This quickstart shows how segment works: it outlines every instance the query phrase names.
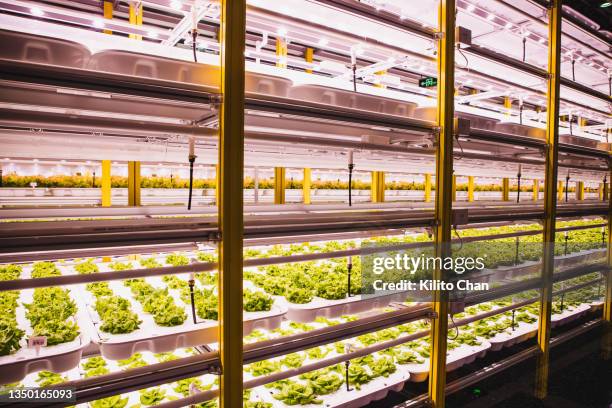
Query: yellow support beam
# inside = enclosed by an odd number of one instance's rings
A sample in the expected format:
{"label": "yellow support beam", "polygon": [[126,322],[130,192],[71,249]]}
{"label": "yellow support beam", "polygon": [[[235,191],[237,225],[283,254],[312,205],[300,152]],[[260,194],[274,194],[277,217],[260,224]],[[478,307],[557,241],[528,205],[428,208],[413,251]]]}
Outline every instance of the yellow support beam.
{"label": "yellow support beam", "polygon": [[128,206],[141,206],[141,165],[140,161],[128,161]]}
{"label": "yellow support beam", "polygon": [[221,53],[221,87],[222,101],[219,114],[219,189],[218,218],[221,239],[218,246],[219,256],[219,301],[219,354],[221,363],[220,392],[219,398],[220,408],[234,408],[243,406],[243,303],[243,226],[244,140],[245,44],[246,0],[220,0],[221,12],[219,37]]}
{"label": "yellow support beam", "polygon": [[584,200],[585,196],[584,182],[582,181],[577,181],[576,184],[575,190],[577,200],[582,201]]}
{"label": "yellow support beam", "polygon": [[474,202],[474,187],[475,189],[474,180],[474,176],[468,176],[468,202]]}
{"label": "yellow support beam", "polygon": [[102,167],[101,182],[101,203],[102,207],[110,207],[112,202],[111,197],[111,160],[102,160],[101,167]]}
{"label": "yellow support beam", "polygon": [[564,185],[563,181],[559,180],[558,183],[557,193],[557,197],[558,201],[562,201],[564,197]]}
{"label": "yellow support beam", "polygon": [[[436,162],[435,231],[434,236],[435,250],[435,256],[444,259],[450,255],[450,245],[452,222],[453,141],[454,131],[454,82],[455,28],[456,5],[455,0],[440,0],[439,9],[439,30],[441,34],[437,41],[438,88],[437,125],[440,130],[436,147]],[[428,391],[431,408],[443,408],[445,404],[447,337],[448,328],[449,296],[447,291],[435,290],[433,296],[433,311],[436,317],[432,319],[431,330],[431,349]],[[432,274],[434,280],[447,281],[447,272],[437,265]]]}
{"label": "yellow support beam", "polygon": [[533,181],[533,201],[537,201],[539,198],[539,180],[535,179]]}
{"label": "yellow support beam", "polygon": [[[142,2],[138,1],[131,1],[129,7],[129,23],[133,25],[142,26],[143,22],[143,6]],[[129,38],[138,40],[142,40],[142,35],[129,34]]]}
{"label": "yellow support beam", "polygon": [[537,343],[539,351],[536,370],[535,393],[536,398],[544,399],[547,395],[550,357],[549,353],[550,343],[552,296],[552,280],[554,269],[554,252],[556,225],[558,156],[560,80],[562,5],[562,0],[552,0],[548,9],[549,35],[548,69],[549,77],[547,84],[547,108],[546,137],[544,192],[543,247],[542,270],[542,285],[540,293],[540,305],[538,325]]}
{"label": "yellow support beam", "polygon": [[431,202],[432,189],[431,174],[428,173],[424,175],[424,201],[427,202]]}
{"label": "yellow support beam", "polygon": [[[114,5],[113,1],[104,1],[103,6],[103,15],[105,19],[112,19],[113,17],[113,5]],[[108,34],[112,34],[112,30],[103,30],[104,33]]]}
{"label": "yellow support beam", "polygon": [[311,169],[309,168],[304,168],[303,173],[303,181],[302,185],[303,197],[303,203],[306,204],[311,204]]}
{"label": "yellow support beam", "polygon": [[285,204],[285,189],[286,181],[285,179],[286,169],[282,167],[274,167],[274,204]]}
{"label": "yellow support beam", "polygon": [[220,180],[220,173],[219,164],[215,165],[215,204],[217,205],[219,204],[219,200]]}
{"label": "yellow support beam", "polygon": [[504,97],[504,101],[505,115],[506,117],[510,117],[511,115],[512,104],[512,100],[509,96],[505,96],[507,97]]}
{"label": "yellow support beam", "polygon": [[[604,354],[607,360],[612,356],[612,194],[607,198],[609,202],[609,207],[607,225],[607,255],[608,271],[604,272],[606,279],[606,286],[604,302],[603,319],[606,323],[606,335],[604,347]],[[611,168],[610,180],[612,180],[612,170]]]}
{"label": "yellow support beam", "polygon": [[280,38],[280,37],[276,39],[276,55],[277,57],[276,66],[282,68],[287,68],[287,59],[288,53],[287,42],[285,38]]}
{"label": "yellow support beam", "polygon": [[457,179],[456,175],[453,175],[452,178],[452,202],[457,201],[457,184],[456,179]]}
{"label": "yellow support beam", "polygon": [[604,201],[604,192],[605,188],[604,187],[604,183],[600,183],[598,189],[598,198],[600,201]]}
{"label": "yellow support beam", "polygon": [[378,171],[371,171],[371,203],[379,203],[384,202],[385,198],[385,177],[384,172]]}
{"label": "yellow support beam", "polygon": [[[311,63],[313,63],[314,59],[314,49],[309,47],[308,46],[305,50],[304,57],[306,62]],[[311,73],[314,71],[311,69],[306,69],[305,72],[307,73]]]}
{"label": "yellow support beam", "polygon": [[503,178],[502,181],[502,201],[509,201],[510,199],[510,182],[509,178]]}

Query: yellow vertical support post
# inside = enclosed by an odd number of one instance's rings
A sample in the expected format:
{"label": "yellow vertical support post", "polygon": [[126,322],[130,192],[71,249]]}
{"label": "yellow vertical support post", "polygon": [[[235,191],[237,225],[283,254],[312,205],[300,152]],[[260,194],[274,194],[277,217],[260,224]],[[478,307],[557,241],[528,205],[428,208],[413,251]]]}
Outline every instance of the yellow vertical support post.
{"label": "yellow vertical support post", "polygon": [[576,189],[575,194],[576,192],[576,199],[580,201],[583,201],[584,199],[584,191],[585,193],[584,186],[584,182],[582,181],[577,181],[575,189]]}
{"label": "yellow vertical support post", "polygon": [[[306,62],[311,63],[313,63],[314,59],[314,49],[309,47],[308,46],[305,50],[304,57]],[[305,72],[307,73],[311,73],[314,71],[311,69],[306,69]]]}
{"label": "yellow vertical support post", "polygon": [[102,160],[101,167],[102,167],[101,182],[101,203],[102,207],[110,207],[111,205],[111,160]]}
{"label": "yellow vertical support post", "polygon": [[[564,184],[563,181],[559,180],[558,183],[557,193],[557,197],[558,201],[562,201],[564,197]],[[565,186],[566,189],[568,187],[566,186]]]}
{"label": "yellow vertical support post", "polygon": [[504,101],[505,115],[506,117],[510,117],[511,115],[512,101],[510,97],[509,96],[505,96],[507,97],[504,97]]}
{"label": "yellow vertical support post", "polygon": [[[610,359],[612,352],[612,194],[607,198],[609,201],[609,206],[607,228],[607,257],[608,269],[605,273],[606,281],[606,288],[604,301],[603,318],[606,325],[606,336],[604,346],[604,355],[606,359]],[[610,180],[612,180],[612,167],[610,170]]]}
{"label": "yellow vertical support post", "polygon": [[218,217],[220,240],[218,247],[219,255],[219,301],[219,353],[221,365],[220,388],[220,408],[233,408],[242,406],[243,388],[243,351],[242,347],[243,327],[242,283],[243,279],[243,226],[244,140],[245,44],[246,0],[221,0],[220,40],[221,72],[221,87],[222,101],[219,114],[219,190]]}
{"label": "yellow vertical support post", "polygon": [[535,179],[533,181],[533,201],[537,201],[539,198],[539,180]]}
{"label": "yellow vertical support post", "polygon": [[554,269],[554,251],[556,227],[556,218],[557,196],[556,191],[558,171],[558,143],[559,135],[558,131],[559,119],[561,40],[562,8],[562,0],[552,0],[548,11],[549,31],[548,71],[549,75],[547,83],[547,108],[546,139],[547,146],[545,156],[544,201],[543,237],[542,282],[538,326],[537,343],[539,351],[537,361],[535,388],[535,397],[542,399],[546,397],[548,388],[550,332],[552,301],[552,281]]}
{"label": "yellow vertical support post", "polygon": [[381,171],[378,172],[378,177],[379,179],[377,184],[378,188],[378,194],[377,192],[378,198],[378,202],[384,202],[385,200],[386,183],[385,180],[385,173]]}
{"label": "yellow vertical support post", "polygon": [[598,198],[600,201],[604,201],[604,184],[602,183],[600,183],[598,189]]}
{"label": "yellow vertical support post", "polygon": [[285,38],[278,37],[276,40],[276,55],[277,57],[276,66],[282,68],[287,68],[287,59],[288,53],[287,42]]}
{"label": "yellow vertical support post", "polygon": [[370,188],[371,196],[371,202],[373,203],[377,203],[378,201],[378,184],[379,180],[378,173],[377,171],[372,171],[371,174],[371,184]]}
{"label": "yellow vertical support post", "polygon": [[474,176],[468,176],[468,202],[474,202]]}
{"label": "yellow vertical support post", "polygon": [[510,199],[510,185],[509,178],[503,178],[502,181],[502,201],[509,201]]}
{"label": "yellow vertical support post", "polygon": [[274,167],[274,204],[285,204],[285,179],[286,169],[283,167]]}
{"label": "yellow vertical support post", "polygon": [[424,201],[427,202],[431,202],[432,188],[431,178],[431,174],[428,173],[424,175]]}
{"label": "yellow vertical support post", "polygon": [[219,164],[215,165],[215,204],[219,206],[219,200],[220,180],[220,173]]}
{"label": "yellow vertical support post", "polygon": [[303,173],[303,181],[302,185],[303,197],[303,203],[306,204],[311,204],[311,169],[309,168],[304,168]]}
{"label": "yellow vertical support post", "polygon": [[[112,19],[113,17],[113,1],[104,1],[103,6],[103,15],[105,19]],[[108,34],[112,34],[112,30],[103,30],[104,33]]]}
{"label": "yellow vertical support post", "polygon": [[[131,1],[129,7],[129,24],[141,26],[143,23],[143,5],[141,1]],[[138,40],[142,40],[142,35],[129,34],[129,38]]]}
{"label": "yellow vertical support post", "polygon": [[[610,360],[612,357],[612,195],[609,196],[609,205],[607,225],[607,263],[608,269],[602,273],[605,280],[605,288],[603,314],[604,330],[602,341],[602,352],[604,360]],[[611,169],[610,180],[612,180],[612,169]]]}
{"label": "yellow vertical support post", "polygon": [[[455,0],[440,0],[439,11],[439,33],[437,54],[438,78],[437,126],[439,127],[438,142],[436,146],[436,163],[435,230],[434,238],[435,248],[435,256],[443,259],[450,255],[450,245],[452,222],[453,143],[454,129],[454,66],[455,44],[455,17],[456,13]],[[435,315],[431,325],[431,350],[429,374],[428,394],[432,408],[443,408],[445,404],[446,372],[447,334],[448,329],[449,295],[447,291],[435,290],[433,296],[433,311]],[[433,272],[433,280],[447,281],[447,272],[437,265]]]}
{"label": "yellow vertical support post", "polygon": [[128,206],[141,206],[141,186],[140,161],[128,161]]}
{"label": "yellow vertical support post", "polygon": [[457,181],[456,183],[457,178],[456,175],[453,175],[452,178],[452,202],[457,201]]}

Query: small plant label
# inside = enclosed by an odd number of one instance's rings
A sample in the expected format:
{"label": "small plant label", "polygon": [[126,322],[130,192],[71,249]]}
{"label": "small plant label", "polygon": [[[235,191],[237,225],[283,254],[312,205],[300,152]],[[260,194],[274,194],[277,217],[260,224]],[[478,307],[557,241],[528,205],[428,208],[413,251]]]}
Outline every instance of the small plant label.
{"label": "small plant label", "polygon": [[46,347],[47,345],[47,337],[45,336],[32,336],[28,338],[28,347],[31,348],[35,348],[37,356],[39,354],[41,346],[42,347]]}

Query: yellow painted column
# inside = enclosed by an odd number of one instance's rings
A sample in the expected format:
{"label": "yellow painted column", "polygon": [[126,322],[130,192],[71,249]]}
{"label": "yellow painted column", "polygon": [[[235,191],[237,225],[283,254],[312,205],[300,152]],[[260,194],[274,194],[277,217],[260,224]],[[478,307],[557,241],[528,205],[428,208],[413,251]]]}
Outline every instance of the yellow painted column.
{"label": "yellow painted column", "polygon": [[474,202],[474,176],[468,176],[468,202]]}
{"label": "yellow painted column", "polygon": [[276,66],[282,68],[287,68],[287,59],[288,53],[287,42],[285,38],[280,38],[280,37],[276,39],[276,53],[277,59]]}
{"label": "yellow painted column", "polygon": [[508,117],[510,117],[511,116],[512,100],[510,97],[506,96],[504,99],[505,116]]}
{"label": "yellow painted column", "polygon": [[379,179],[378,184],[379,191],[378,192],[378,202],[384,202],[385,200],[386,183],[385,180],[385,173],[379,170],[378,175]]}
{"label": "yellow painted column", "polygon": [[537,201],[539,198],[539,180],[535,179],[533,181],[533,201]]}
{"label": "yellow painted column", "polygon": [[370,187],[371,195],[371,202],[373,203],[377,203],[378,201],[378,184],[379,180],[377,171],[372,171],[371,174],[371,183]]}
{"label": "yellow painted column", "polygon": [[274,167],[274,204],[285,204],[285,176],[286,172],[284,167]]}
{"label": "yellow painted column", "polygon": [[424,175],[424,201],[427,202],[431,202],[432,188],[431,178],[431,174],[428,173]]}
{"label": "yellow painted column", "polygon": [[102,160],[101,167],[102,167],[101,184],[101,203],[102,207],[110,207],[112,202],[111,195],[112,190],[111,187],[111,160]]}
{"label": "yellow painted column", "polygon": [[558,201],[562,201],[564,197],[564,185],[563,181],[559,180],[558,182],[557,193],[557,197]]}
{"label": "yellow painted column", "polygon": [[503,178],[502,181],[502,201],[509,201],[510,199],[510,182],[509,178]]}
{"label": "yellow painted column", "polygon": [[584,186],[584,182],[582,181],[578,181],[576,184],[576,192],[575,190],[576,195],[576,199],[580,201],[583,201],[585,196]]}
{"label": "yellow painted column", "polygon": [[[138,1],[130,2],[129,9],[129,24],[141,26],[143,23],[143,6],[142,2]],[[142,35],[129,34],[129,38],[138,40],[142,40]]]}
{"label": "yellow painted column", "polygon": [[[440,129],[436,146],[436,187],[434,219],[435,223],[434,236],[434,254],[437,258],[444,259],[451,255],[450,247],[452,223],[453,146],[454,130],[455,32],[456,0],[440,0],[438,18],[440,35],[437,39],[437,64],[438,82],[437,125]],[[445,408],[447,337],[448,331],[449,291],[435,290],[432,297],[432,308],[435,315],[431,322],[431,330],[430,334],[431,350],[429,369],[428,396],[431,408]],[[448,272],[437,264],[432,275],[433,280],[448,281]]]}
{"label": "yellow painted column", "polygon": [[453,175],[452,178],[452,202],[457,201],[457,186],[456,179],[457,179],[456,175]]}
{"label": "yellow painted column", "polygon": [[303,203],[306,204],[311,204],[311,169],[309,168],[304,168],[303,175],[303,181],[302,185],[303,195]]}
{"label": "yellow painted column", "polygon": [[[304,57],[306,62],[312,63],[314,60],[314,49],[309,47],[308,46],[305,50]],[[306,69],[305,72],[307,73],[311,73],[314,71],[311,69]]]}
{"label": "yellow painted column", "polygon": [[[113,1],[104,1],[103,6],[103,14],[105,19],[112,19],[113,17]],[[104,30],[103,32],[107,34],[112,34],[112,30]]]}
{"label": "yellow painted column", "polygon": [[244,218],[243,212],[244,160],[245,62],[244,54],[245,50],[246,0],[220,0],[221,11],[219,35],[220,44],[221,84],[222,101],[219,112],[219,159],[218,210],[219,230],[221,239],[218,245],[219,267],[218,291],[219,329],[219,353],[221,364],[219,408],[234,408],[243,406],[243,240]]}
{"label": "yellow painted column", "polygon": [[560,107],[561,47],[562,0],[552,0],[548,11],[548,38],[549,42],[548,55],[548,66],[546,124],[546,136],[544,194],[543,243],[542,269],[540,295],[540,303],[537,338],[538,353],[537,358],[535,388],[534,393],[537,398],[543,399],[547,396],[549,372],[552,302],[556,224],[557,196],[556,191],[558,172],[559,111]]}
{"label": "yellow painted column", "polygon": [[141,175],[140,171],[141,165],[140,161],[128,161],[128,206],[141,206]]}
{"label": "yellow painted column", "polygon": [[598,199],[601,201],[605,200],[604,199],[604,184],[602,183],[600,183],[598,189]]}

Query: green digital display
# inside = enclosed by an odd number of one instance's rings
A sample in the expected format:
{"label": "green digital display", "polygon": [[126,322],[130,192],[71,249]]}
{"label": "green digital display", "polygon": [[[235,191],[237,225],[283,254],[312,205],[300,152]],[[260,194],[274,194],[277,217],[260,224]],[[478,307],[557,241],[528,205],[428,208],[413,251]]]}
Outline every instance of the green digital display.
{"label": "green digital display", "polygon": [[419,80],[419,87],[427,88],[430,87],[436,87],[438,82],[436,77],[425,77],[420,79]]}

